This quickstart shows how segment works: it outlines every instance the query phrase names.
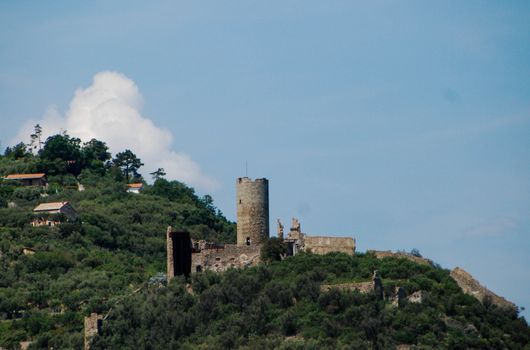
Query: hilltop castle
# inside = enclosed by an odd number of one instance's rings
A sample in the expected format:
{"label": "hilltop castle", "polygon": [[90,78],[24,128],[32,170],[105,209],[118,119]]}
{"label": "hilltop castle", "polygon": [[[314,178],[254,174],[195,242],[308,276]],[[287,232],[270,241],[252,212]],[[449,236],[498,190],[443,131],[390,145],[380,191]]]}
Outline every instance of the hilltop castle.
{"label": "hilltop castle", "polygon": [[[247,177],[241,177],[236,180],[237,220],[237,243],[220,245],[202,240],[198,241],[192,240],[188,232],[180,231],[174,231],[169,226],[166,234],[167,242],[167,276],[168,280],[177,275],[183,275],[188,276],[192,273],[208,270],[215,271],[224,271],[230,268],[238,268],[260,264],[260,253],[261,245],[269,239],[269,197],[268,192],[269,182],[265,177],[253,180]],[[300,252],[312,252],[318,254],[325,254],[331,252],[342,252],[353,255],[355,251],[355,239],[348,237],[310,236],[301,232],[300,225],[297,219],[293,219],[293,223],[290,231],[284,239],[283,234],[283,226],[278,219],[278,238],[286,242],[288,246],[288,255],[295,255]]]}

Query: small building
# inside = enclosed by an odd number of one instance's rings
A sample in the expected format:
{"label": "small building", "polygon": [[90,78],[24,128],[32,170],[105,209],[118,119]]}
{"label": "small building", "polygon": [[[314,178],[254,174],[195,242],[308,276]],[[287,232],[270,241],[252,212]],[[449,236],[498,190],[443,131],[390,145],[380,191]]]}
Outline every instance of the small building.
{"label": "small building", "polygon": [[9,180],[13,180],[18,181],[20,182],[22,186],[35,186],[46,187],[47,185],[46,173],[35,173],[33,174],[12,174],[8,175],[3,179]]}
{"label": "small building", "polygon": [[71,206],[69,202],[65,201],[66,202],[58,202],[42,203],[37,206],[33,211],[37,217],[31,222],[32,226],[55,226],[60,224],[60,221],[57,216],[61,213],[68,220],[73,220],[77,218],[77,213],[73,207]]}
{"label": "small building", "polygon": [[139,194],[140,192],[143,188],[143,183],[130,183],[132,184],[127,184],[128,190],[127,188],[127,192],[132,193],[134,193]]}

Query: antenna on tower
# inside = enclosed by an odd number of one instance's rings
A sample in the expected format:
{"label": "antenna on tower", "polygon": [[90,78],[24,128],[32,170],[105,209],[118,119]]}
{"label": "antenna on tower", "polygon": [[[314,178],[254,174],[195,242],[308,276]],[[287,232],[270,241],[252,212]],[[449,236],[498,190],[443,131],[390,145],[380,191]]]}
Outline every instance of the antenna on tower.
{"label": "antenna on tower", "polygon": [[248,161],[245,161],[245,176],[248,177]]}

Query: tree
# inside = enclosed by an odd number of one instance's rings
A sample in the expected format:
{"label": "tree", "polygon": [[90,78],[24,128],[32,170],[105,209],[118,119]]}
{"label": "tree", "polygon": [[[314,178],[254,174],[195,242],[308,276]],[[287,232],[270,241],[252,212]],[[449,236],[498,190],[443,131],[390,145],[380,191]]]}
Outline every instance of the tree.
{"label": "tree", "polygon": [[41,160],[48,161],[47,167],[51,168],[51,172],[55,171],[56,173],[60,173],[62,168],[59,163],[63,162],[66,166],[66,171],[77,176],[81,171],[84,165],[83,162],[81,150],[81,139],[71,137],[65,133],[62,134],[59,134],[48,137],[42,149],[39,153]]}
{"label": "tree", "polygon": [[93,160],[104,162],[110,159],[111,155],[105,142],[92,138],[91,140],[83,144],[83,154],[85,158],[90,161]]}
{"label": "tree", "polygon": [[7,157],[13,158],[14,159],[23,158],[31,154],[32,153],[28,152],[26,144],[22,142],[20,142],[20,143],[12,147],[7,147],[4,154]]}
{"label": "tree", "polygon": [[417,248],[413,248],[410,252],[410,254],[416,257],[420,257],[421,258],[422,256],[420,252]]}
{"label": "tree", "polygon": [[42,132],[42,127],[38,124],[37,123],[34,127],[34,133],[30,135],[31,142],[28,146],[33,150],[37,149],[38,146],[39,151],[41,150],[41,146],[42,144],[41,140]]}
{"label": "tree", "polygon": [[155,181],[161,178],[167,174],[163,168],[158,168],[157,170],[151,173],[150,174]]}
{"label": "tree", "polygon": [[261,257],[262,261],[268,262],[275,261],[280,261],[287,252],[287,248],[285,242],[275,237],[273,237],[268,240],[264,242],[261,248]]}
{"label": "tree", "polygon": [[118,153],[113,160],[113,164],[119,167],[122,171],[126,178],[127,182],[129,182],[130,174],[137,176],[139,175],[137,171],[140,167],[144,165],[138,157],[131,151],[127,149],[123,152]]}
{"label": "tree", "polygon": [[87,168],[100,175],[104,175],[106,171],[105,163],[111,159],[111,155],[105,142],[93,138],[89,141],[83,144],[82,151],[82,156],[84,163]]}

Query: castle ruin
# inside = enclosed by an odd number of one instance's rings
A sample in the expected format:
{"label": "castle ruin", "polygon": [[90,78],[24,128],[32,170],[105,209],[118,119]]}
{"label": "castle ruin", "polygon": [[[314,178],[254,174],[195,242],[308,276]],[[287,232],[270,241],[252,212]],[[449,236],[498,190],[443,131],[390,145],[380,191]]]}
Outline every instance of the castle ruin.
{"label": "castle ruin", "polygon": [[[269,204],[268,181],[265,177],[253,180],[247,177],[237,178],[236,185],[237,229],[237,243],[220,245],[202,240],[198,241],[192,240],[187,232],[174,232],[170,226],[167,231],[167,277],[168,281],[178,275],[189,276],[189,274],[208,270],[220,272],[232,268],[239,268],[258,265],[261,261],[260,252],[262,244],[269,239]],[[300,224],[297,219],[293,219],[290,231],[285,239],[289,248],[288,255],[295,255],[299,252],[311,252],[317,254],[325,254],[331,252],[342,252],[353,255],[355,251],[355,239],[347,237],[309,236],[301,231]],[[278,237],[283,240],[283,226],[278,219]]]}
{"label": "castle ruin", "polygon": [[[287,244],[288,249],[287,256],[293,256],[300,252],[309,252],[322,255],[333,252],[341,252],[352,256],[355,252],[355,239],[351,237],[314,236],[311,236],[302,232],[300,223],[297,218],[293,218],[290,231],[284,240]],[[283,237],[283,226],[278,218],[278,234]]]}
{"label": "castle ruin", "polygon": [[170,225],[166,232],[167,252],[167,278],[168,282],[176,276],[181,275],[188,277],[191,272],[191,261],[192,249],[190,236],[188,232],[182,231],[173,231]]}

